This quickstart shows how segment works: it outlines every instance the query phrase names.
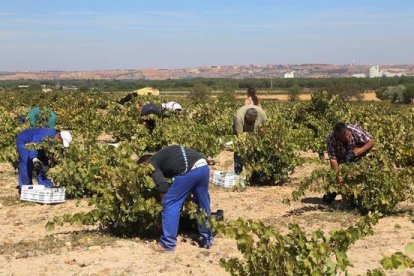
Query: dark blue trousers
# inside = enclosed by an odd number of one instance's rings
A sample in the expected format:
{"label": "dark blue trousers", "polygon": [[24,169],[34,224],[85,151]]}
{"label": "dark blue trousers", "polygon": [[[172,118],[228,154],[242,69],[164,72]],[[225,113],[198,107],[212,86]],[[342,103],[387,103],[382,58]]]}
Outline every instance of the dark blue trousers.
{"label": "dark blue trousers", "polygon": [[[32,185],[32,177],[33,169],[32,159],[30,158],[28,150],[23,147],[18,147],[19,157],[18,180],[20,188],[23,185]],[[51,187],[54,185],[53,184],[50,179],[48,179],[45,173],[46,172],[41,171],[37,172],[37,176],[38,182],[39,185],[43,185],[46,187]]]}
{"label": "dark blue trousers", "polygon": [[[162,223],[163,233],[160,240],[161,245],[168,250],[174,250],[176,245],[177,235],[181,210],[187,196],[191,192],[200,210],[204,210],[209,216],[211,215],[210,204],[210,198],[208,190],[209,182],[209,167],[206,165],[192,170],[183,175],[175,177],[172,185],[164,197],[162,203],[163,207],[162,216]],[[211,246],[213,238],[211,230],[206,225],[205,221],[200,225],[198,227],[202,242],[204,246]]]}

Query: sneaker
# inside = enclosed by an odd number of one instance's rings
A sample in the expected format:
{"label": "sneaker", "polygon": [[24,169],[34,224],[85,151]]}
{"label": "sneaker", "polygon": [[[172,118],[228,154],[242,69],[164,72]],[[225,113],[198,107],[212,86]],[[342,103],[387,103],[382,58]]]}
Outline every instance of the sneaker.
{"label": "sneaker", "polygon": [[205,242],[205,240],[204,239],[200,237],[197,241],[199,246],[200,247],[206,249],[210,249],[212,246],[212,244],[211,240],[210,242]]}
{"label": "sneaker", "polygon": [[175,251],[173,250],[169,250],[165,248],[159,243],[158,242],[156,243],[150,244],[150,248],[155,252],[160,253],[172,253]]}

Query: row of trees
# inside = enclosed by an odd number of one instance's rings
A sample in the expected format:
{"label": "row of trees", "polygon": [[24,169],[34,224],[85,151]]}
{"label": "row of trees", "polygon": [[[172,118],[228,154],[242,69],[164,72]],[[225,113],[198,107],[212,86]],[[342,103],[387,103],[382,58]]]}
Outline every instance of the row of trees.
{"label": "row of trees", "polygon": [[402,85],[414,84],[414,77],[401,77],[385,78],[380,78],[370,79],[366,78],[362,79],[354,78],[326,78],[320,79],[308,78],[286,79],[257,78],[243,79],[234,79],[218,78],[210,79],[206,78],[194,79],[166,80],[81,80],[77,79],[71,80],[16,80],[0,81],[0,87],[7,91],[19,91],[19,85],[28,85],[29,89],[40,90],[42,84],[53,86],[75,86],[83,90],[90,90],[110,92],[129,91],[144,87],[149,86],[163,90],[190,90],[195,84],[200,83],[210,87],[213,90],[223,90],[229,87],[243,90],[251,87],[255,87],[260,90],[287,90],[292,87],[297,86],[302,90],[304,89],[317,90],[323,89],[328,91],[332,89],[348,91],[352,90],[376,90],[384,87]]}
{"label": "row of trees", "polygon": [[402,85],[386,87],[378,90],[376,93],[379,98],[383,100],[389,100],[394,103],[411,103],[414,98],[414,85],[412,84],[406,86]]}

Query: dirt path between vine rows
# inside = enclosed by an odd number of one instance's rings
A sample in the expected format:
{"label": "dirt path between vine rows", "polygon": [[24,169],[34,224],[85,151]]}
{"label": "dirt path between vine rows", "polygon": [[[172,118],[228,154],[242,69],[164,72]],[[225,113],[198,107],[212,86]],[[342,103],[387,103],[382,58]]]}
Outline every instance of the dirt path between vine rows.
{"label": "dirt path between vine rows", "polygon": [[[176,252],[172,254],[156,254],[148,247],[154,240],[122,239],[102,234],[93,227],[77,226],[68,226],[58,227],[52,231],[46,231],[45,224],[55,216],[67,213],[74,213],[91,209],[86,200],[68,200],[65,204],[53,205],[42,205],[19,201],[15,187],[17,178],[12,168],[6,164],[0,164],[0,275],[178,275],[228,275],[219,264],[220,259],[239,255],[234,241],[220,236],[216,237],[213,248],[207,250],[198,248],[187,235],[180,234]],[[309,231],[320,229],[328,232],[333,229],[344,228],[358,220],[360,216],[351,210],[344,209],[340,201],[330,209],[321,205],[320,194],[308,194],[306,198],[299,202],[293,202],[289,205],[282,203],[283,199],[288,198],[300,180],[311,173],[315,167],[322,166],[314,155],[307,156],[310,162],[296,169],[290,177],[289,183],[280,187],[248,187],[243,193],[217,187],[211,185],[212,210],[223,209],[226,220],[233,220],[239,217],[257,219],[275,227],[283,232],[287,231],[288,223],[297,223]],[[357,242],[348,253],[355,266],[349,270],[354,275],[363,273],[368,269],[380,267],[379,262],[383,255],[404,250],[405,245],[412,240],[414,225],[405,211],[396,215],[381,219],[375,230],[375,234]],[[233,165],[231,152],[223,152],[216,158],[217,162],[211,169],[230,170]],[[414,271],[398,271],[389,275],[414,275]],[[399,208],[409,209],[413,207],[407,204]]]}

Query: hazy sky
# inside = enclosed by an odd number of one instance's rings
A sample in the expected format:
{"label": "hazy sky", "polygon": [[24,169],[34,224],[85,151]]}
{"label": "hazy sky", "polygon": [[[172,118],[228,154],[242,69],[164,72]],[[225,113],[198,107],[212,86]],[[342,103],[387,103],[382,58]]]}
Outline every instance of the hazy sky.
{"label": "hazy sky", "polygon": [[365,64],[381,64],[414,63],[414,0],[294,0],[290,1],[262,0],[251,1],[237,0],[146,0],[0,0],[0,71],[29,70],[83,70],[125,68],[176,68],[206,65],[231,64],[268,64],[323,63],[348,64],[354,62]]}

